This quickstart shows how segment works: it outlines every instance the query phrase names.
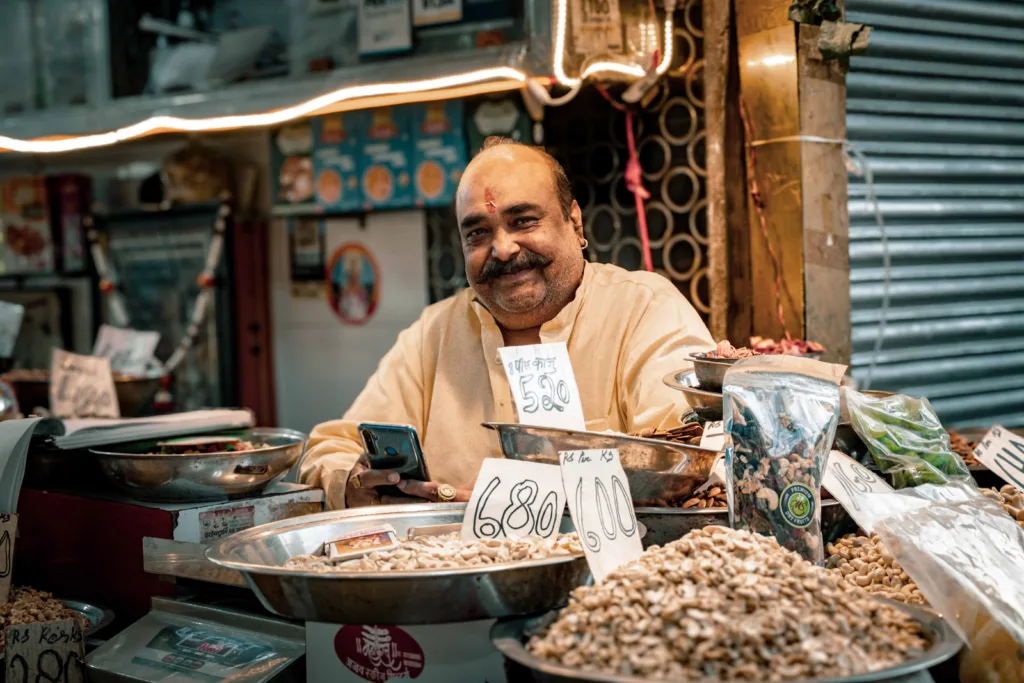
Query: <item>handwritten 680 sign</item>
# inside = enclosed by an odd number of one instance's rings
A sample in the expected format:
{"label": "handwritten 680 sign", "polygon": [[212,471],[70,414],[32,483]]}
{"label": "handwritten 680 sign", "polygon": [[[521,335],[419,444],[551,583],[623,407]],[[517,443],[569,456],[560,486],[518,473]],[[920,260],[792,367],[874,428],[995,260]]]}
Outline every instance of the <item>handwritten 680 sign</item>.
{"label": "handwritten 680 sign", "polygon": [[578,430],[586,429],[580,396],[565,342],[511,347],[504,347],[499,350],[519,414],[519,423],[536,426]]}
{"label": "handwritten 680 sign", "polygon": [[561,473],[573,522],[583,544],[586,557],[595,581],[600,581],[618,567],[639,557],[642,552],[639,528],[633,507],[629,484],[621,464],[618,451],[613,449],[560,452]]}
{"label": "handwritten 680 sign", "polygon": [[462,537],[467,541],[531,535],[549,538],[558,532],[565,504],[561,473],[557,466],[523,461],[489,458],[483,463],[463,520]]}

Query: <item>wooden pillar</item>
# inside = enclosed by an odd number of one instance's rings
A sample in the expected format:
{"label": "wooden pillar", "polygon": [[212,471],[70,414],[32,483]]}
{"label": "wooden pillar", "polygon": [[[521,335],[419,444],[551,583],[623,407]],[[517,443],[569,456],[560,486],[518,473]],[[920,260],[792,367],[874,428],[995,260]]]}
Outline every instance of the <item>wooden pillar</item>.
{"label": "wooden pillar", "polygon": [[[727,336],[739,346],[751,335],[781,338],[787,329],[794,338],[809,338],[826,345],[829,360],[848,360],[850,350],[850,319],[847,194],[847,181],[841,145],[822,141],[845,138],[845,83],[837,62],[822,62],[816,48],[818,28],[794,24],[788,17],[789,0],[709,0],[704,7],[706,64],[710,255],[712,294],[712,331],[718,339]],[[745,143],[753,141],[754,175],[763,204],[764,228],[749,193]],[[742,102],[754,139],[746,141],[739,115]],[[782,286],[777,287],[772,255],[780,270]],[[782,299],[785,326],[779,321],[778,299]]]}

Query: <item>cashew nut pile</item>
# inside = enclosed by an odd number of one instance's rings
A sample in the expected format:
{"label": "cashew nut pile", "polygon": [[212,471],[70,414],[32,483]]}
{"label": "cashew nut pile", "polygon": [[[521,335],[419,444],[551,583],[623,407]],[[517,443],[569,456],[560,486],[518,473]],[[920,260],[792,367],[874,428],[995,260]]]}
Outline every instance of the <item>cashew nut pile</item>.
{"label": "cashew nut pile", "polygon": [[889,599],[912,604],[927,604],[918,587],[884,546],[878,536],[873,534],[869,537],[848,534],[836,542],[827,544],[828,557],[826,567],[841,576],[846,582],[863,588],[869,592]]}
{"label": "cashew nut pile", "polygon": [[658,680],[691,681],[710,679],[725,681],[812,679],[855,675],[894,666],[922,653],[929,645],[920,626],[910,616],[846,583],[840,577],[782,548],[774,538],[709,525],[662,547],[652,546],[637,560],[617,569],[599,584],[574,589],[568,606],[526,645],[535,656],[569,667],[611,675],[632,675]]}
{"label": "cashew nut pile", "polygon": [[531,536],[514,539],[486,539],[464,544],[459,533],[436,536],[425,536],[405,541],[397,548],[372,552],[362,557],[333,565],[326,556],[302,555],[291,558],[285,563],[284,567],[320,573],[363,571],[409,571],[447,569],[494,565],[511,562],[583,553],[577,534],[559,534],[549,539]]}
{"label": "cashew nut pile", "polygon": [[1019,490],[1011,485],[1007,484],[998,490],[991,488],[981,489],[982,494],[1000,504],[1002,508],[1024,528],[1024,498]]}
{"label": "cashew nut pile", "polygon": [[50,594],[27,587],[12,589],[8,602],[0,606],[0,653],[5,649],[4,628],[11,626],[73,619],[79,623],[84,633],[90,624],[82,614],[70,609]]}

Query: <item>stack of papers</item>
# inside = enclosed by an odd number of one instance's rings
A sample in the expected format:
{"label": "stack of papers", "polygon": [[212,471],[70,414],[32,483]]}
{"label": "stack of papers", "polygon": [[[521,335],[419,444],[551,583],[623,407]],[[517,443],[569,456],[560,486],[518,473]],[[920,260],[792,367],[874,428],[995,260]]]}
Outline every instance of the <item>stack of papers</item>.
{"label": "stack of papers", "polygon": [[160,439],[197,434],[248,428],[254,425],[254,415],[247,409],[216,409],[195,411],[154,417],[132,418],[98,418],[66,419],[62,421],[63,427],[62,434],[54,437],[53,442],[56,447],[63,450],[82,449],[141,440]]}

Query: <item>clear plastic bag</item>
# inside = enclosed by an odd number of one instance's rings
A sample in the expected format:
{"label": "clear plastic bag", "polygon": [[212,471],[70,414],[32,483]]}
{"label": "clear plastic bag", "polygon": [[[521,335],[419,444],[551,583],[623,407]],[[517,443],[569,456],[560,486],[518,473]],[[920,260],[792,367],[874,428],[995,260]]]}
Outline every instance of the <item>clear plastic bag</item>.
{"label": "clear plastic bag", "polygon": [[840,400],[838,384],[846,368],[807,359],[783,356],[758,356],[738,361],[726,374],[723,385],[724,428],[726,435],[726,467],[731,525],[736,528],[774,535],[781,545],[818,564],[824,563],[824,546],[821,529],[821,479],[838,421]]}
{"label": "clear plastic bag", "polygon": [[949,437],[927,399],[917,399],[902,395],[876,397],[860,393],[848,387],[842,387],[843,397],[849,412],[853,428],[868,448],[875,463],[884,474],[891,475],[894,487],[898,489],[925,484],[943,484],[953,481],[971,482],[970,472],[960,457],[951,449]]}
{"label": "clear plastic bag", "polygon": [[857,501],[871,517],[872,526],[885,545],[914,581],[931,606],[945,618],[967,644],[960,654],[960,683],[1024,683],[1024,530],[998,504],[978,493],[977,489],[958,481],[942,486],[926,485],[891,493],[867,494]]}

